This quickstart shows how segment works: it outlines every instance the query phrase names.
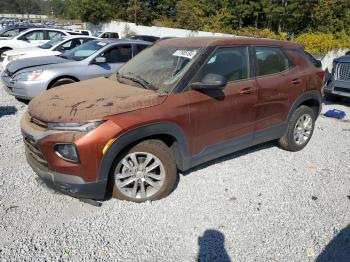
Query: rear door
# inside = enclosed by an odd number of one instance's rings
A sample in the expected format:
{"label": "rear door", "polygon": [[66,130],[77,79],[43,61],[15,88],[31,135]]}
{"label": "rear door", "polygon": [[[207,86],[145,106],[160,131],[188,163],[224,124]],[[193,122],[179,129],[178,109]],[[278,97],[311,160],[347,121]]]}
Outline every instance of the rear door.
{"label": "rear door", "polygon": [[195,153],[199,153],[207,147],[217,145],[216,150],[223,152],[225,146],[230,147],[226,142],[230,141],[241,136],[245,136],[244,141],[236,141],[239,143],[248,143],[252,142],[252,134],[254,129],[255,113],[255,106],[257,102],[257,90],[255,80],[250,78],[249,48],[246,46],[235,46],[218,48],[202,68],[193,81],[194,82],[200,81],[206,74],[218,74],[226,77],[228,83],[224,90],[220,91],[201,91],[191,90],[189,94],[190,100],[190,117],[194,135],[193,146]]}
{"label": "rear door", "polygon": [[263,46],[256,46],[253,53],[254,53],[256,68],[256,80],[258,88],[258,99],[255,131],[261,130],[266,128],[275,127],[284,122],[289,111],[291,101],[294,96],[301,88],[305,87],[306,83],[305,77],[301,74],[285,53],[281,47]]}

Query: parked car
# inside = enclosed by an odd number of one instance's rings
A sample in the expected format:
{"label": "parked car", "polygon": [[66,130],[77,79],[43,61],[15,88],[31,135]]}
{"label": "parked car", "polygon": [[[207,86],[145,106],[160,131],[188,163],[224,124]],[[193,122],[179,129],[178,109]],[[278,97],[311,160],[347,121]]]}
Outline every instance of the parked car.
{"label": "parked car", "polygon": [[53,39],[64,36],[68,36],[70,34],[63,30],[47,28],[31,28],[33,29],[28,29],[22,32],[10,39],[6,40],[0,40],[0,56],[5,52],[14,49],[32,47],[38,46],[43,44]]}
{"label": "parked car", "polygon": [[95,37],[104,38],[110,38],[119,39],[119,34],[115,32],[104,32],[98,31],[100,32],[96,32],[93,34]]}
{"label": "parked car", "polygon": [[319,114],[322,101],[321,91],[324,72],[306,60],[302,47],[294,43],[252,38],[180,38],[162,41],[146,49],[119,69],[116,80],[101,78],[63,86],[49,91],[32,100],[21,122],[28,163],[49,187],[76,197],[102,200],[111,195],[115,198],[138,202],[160,199],[168,195],[175,185],[178,170],[184,171],[215,158],[270,140],[278,140],[281,147],[290,151],[302,150],[308,143],[313,133],[315,121]]}
{"label": "parked car", "polygon": [[151,42],[155,42],[160,39],[159,37],[146,35],[134,35],[127,38],[130,39],[135,39]]}
{"label": "parked car", "polygon": [[337,58],[333,60],[332,72],[329,76],[329,80],[326,82],[324,90],[324,96],[326,100],[336,101],[344,97],[350,97],[350,52],[344,56]]}
{"label": "parked car", "polygon": [[106,77],[116,72],[120,66],[129,60],[141,50],[150,45],[151,43],[135,40],[101,40],[90,41],[66,52],[58,56],[36,57],[23,59],[11,62],[7,66],[2,75],[2,79],[4,83],[6,91],[20,100],[29,100],[47,90],[56,87],[60,85],[98,77]]}
{"label": "parked car", "polygon": [[12,61],[25,58],[44,56],[48,56],[59,55],[80,45],[87,42],[98,38],[90,36],[85,36],[81,35],[79,36],[70,36],[58,37],[38,47],[24,48],[12,50],[7,51],[2,54],[2,68],[6,68],[7,64]]}

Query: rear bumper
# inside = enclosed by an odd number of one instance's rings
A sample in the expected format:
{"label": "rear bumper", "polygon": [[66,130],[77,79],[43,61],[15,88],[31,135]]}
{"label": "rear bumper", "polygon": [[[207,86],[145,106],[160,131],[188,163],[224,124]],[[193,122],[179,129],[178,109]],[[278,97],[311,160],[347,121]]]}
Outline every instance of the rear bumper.
{"label": "rear bumper", "polygon": [[47,168],[41,165],[32,157],[30,153],[26,149],[26,155],[27,161],[33,170],[46,185],[48,187],[52,189],[60,192],[67,195],[78,198],[82,198],[98,200],[104,200],[106,197],[106,191],[107,181],[85,182],[81,177],[75,176],[52,172]]}
{"label": "rear bumper", "polygon": [[345,97],[350,97],[350,81],[333,80],[326,86],[325,87],[324,92],[327,93]]}

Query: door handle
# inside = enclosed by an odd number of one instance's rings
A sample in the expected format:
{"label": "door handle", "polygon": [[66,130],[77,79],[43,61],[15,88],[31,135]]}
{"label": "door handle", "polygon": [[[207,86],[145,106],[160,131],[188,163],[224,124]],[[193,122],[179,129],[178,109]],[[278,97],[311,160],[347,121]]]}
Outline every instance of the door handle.
{"label": "door handle", "polygon": [[301,79],[297,78],[292,80],[291,79],[291,83],[297,85],[301,83]]}
{"label": "door handle", "polygon": [[242,89],[241,89],[239,93],[240,94],[250,94],[255,92],[256,90],[256,89],[251,87],[247,87]]}

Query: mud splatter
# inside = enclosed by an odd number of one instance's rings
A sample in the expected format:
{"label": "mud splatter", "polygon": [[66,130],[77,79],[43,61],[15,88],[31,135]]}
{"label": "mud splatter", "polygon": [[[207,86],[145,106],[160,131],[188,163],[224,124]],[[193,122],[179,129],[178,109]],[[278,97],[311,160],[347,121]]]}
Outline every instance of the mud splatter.
{"label": "mud splatter", "polygon": [[95,101],[97,102],[104,101],[106,99],[104,98],[100,98]]}
{"label": "mud splatter", "polygon": [[113,102],[109,102],[103,105],[103,106],[107,107],[112,106],[115,104]]}
{"label": "mud splatter", "polygon": [[92,104],[86,107],[84,108],[88,109],[92,108],[94,105],[95,104]]}
{"label": "mud splatter", "polygon": [[52,100],[64,100],[61,98],[57,95],[54,96],[49,99]]}

